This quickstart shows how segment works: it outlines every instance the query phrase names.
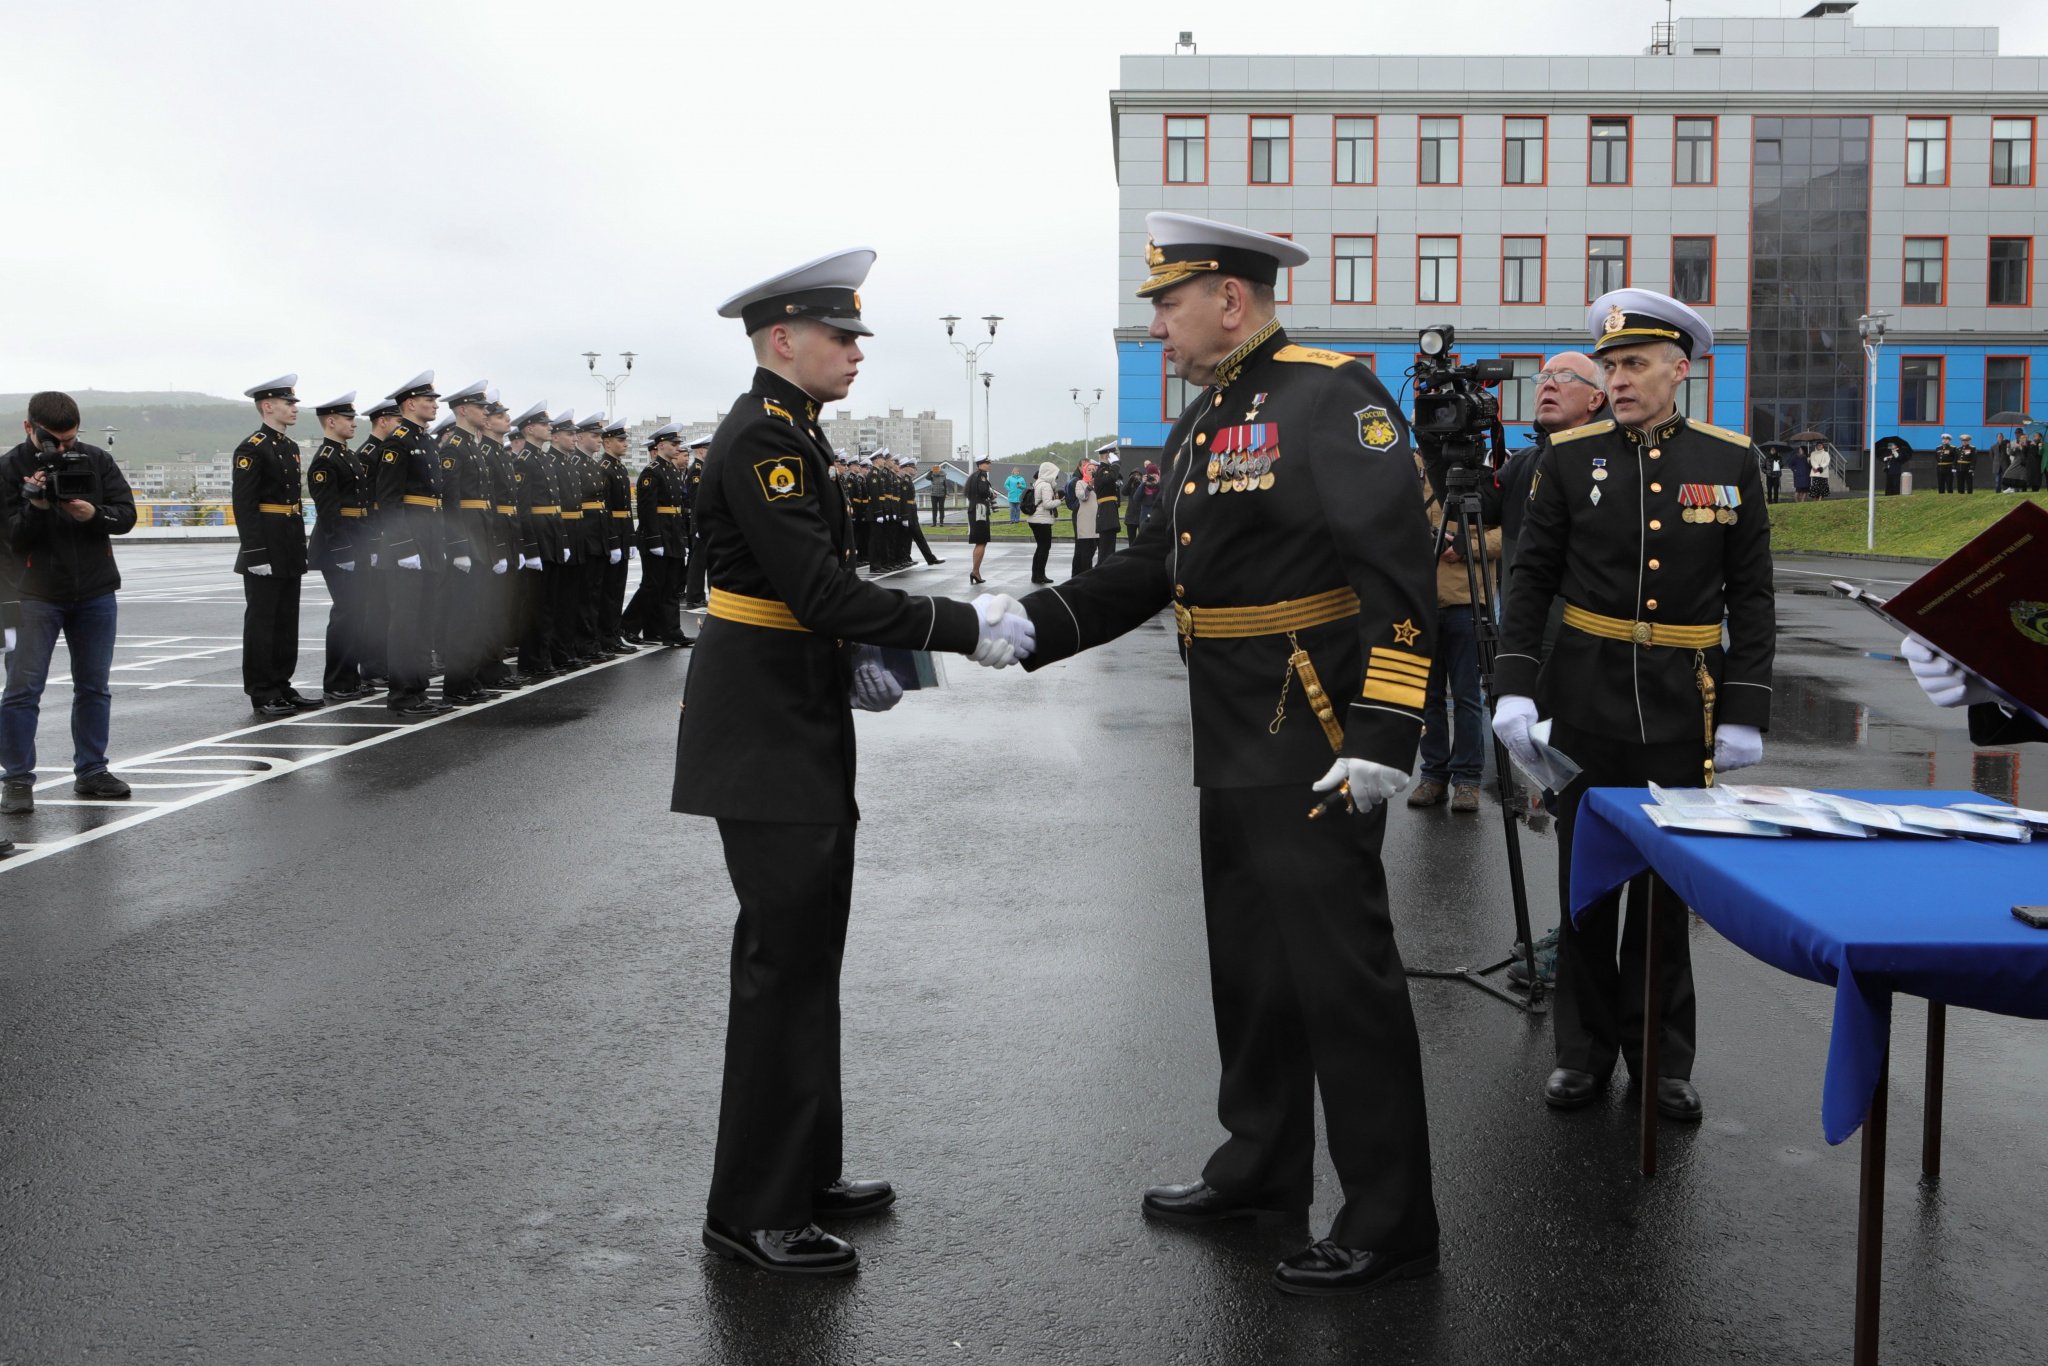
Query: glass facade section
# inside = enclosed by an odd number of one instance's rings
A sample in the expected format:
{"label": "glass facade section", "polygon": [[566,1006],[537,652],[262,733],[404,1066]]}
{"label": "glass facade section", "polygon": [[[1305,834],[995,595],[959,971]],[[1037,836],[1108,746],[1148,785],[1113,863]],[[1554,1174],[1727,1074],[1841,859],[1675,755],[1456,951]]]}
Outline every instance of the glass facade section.
{"label": "glass facade section", "polygon": [[1706,304],[1712,301],[1714,258],[1714,239],[1710,237],[1675,237],[1672,244],[1673,297],[1689,304]]}
{"label": "glass facade section", "polygon": [[1868,311],[1871,133],[1868,117],[1758,117],[1754,122],[1752,207],[1748,434],[1758,442],[1781,440],[1809,427],[1824,433],[1840,450],[1864,448],[1865,359],[1859,343],[1856,318]]}

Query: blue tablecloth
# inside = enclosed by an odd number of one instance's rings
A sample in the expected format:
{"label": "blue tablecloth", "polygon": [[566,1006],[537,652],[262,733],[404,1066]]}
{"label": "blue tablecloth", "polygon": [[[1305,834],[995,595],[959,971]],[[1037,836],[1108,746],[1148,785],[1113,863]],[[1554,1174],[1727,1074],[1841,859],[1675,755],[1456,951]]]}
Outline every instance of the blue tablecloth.
{"label": "blue tablecloth", "polygon": [[[2010,914],[2015,903],[2048,903],[2048,835],[2023,845],[1881,838],[1860,841],[1796,836],[1774,839],[1666,832],[1655,827],[1640,808],[1651,799],[1646,789],[1607,788],[1588,791],[1577,814],[1571,874],[1574,919],[1591,902],[1653,867],[1701,917],[1735,945],[1785,972],[1836,987],[1834,1020],[1823,1090],[1822,1119],[1827,1142],[1840,1144],[1862,1125],[1874,1096],[1889,1036],[1892,993],[1901,991],[1945,1004],[2031,1018],[2048,1018],[2048,932],[2027,926]],[[1972,792],[1849,791],[1842,794],[1874,802],[1937,805],[1990,800]]]}

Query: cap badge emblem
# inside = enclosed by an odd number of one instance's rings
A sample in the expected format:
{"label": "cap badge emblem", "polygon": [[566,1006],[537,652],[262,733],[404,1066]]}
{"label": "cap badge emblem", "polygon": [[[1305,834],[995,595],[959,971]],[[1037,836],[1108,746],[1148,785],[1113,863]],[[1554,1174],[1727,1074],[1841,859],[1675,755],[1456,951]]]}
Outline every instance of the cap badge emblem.
{"label": "cap badge emblem", "polygon": [[1626,317],[1621,307],[1617,304],[1611,307],[1604,320],[1603,329],[1603,335],[1610,335],[1622,330],[1626,324]]}

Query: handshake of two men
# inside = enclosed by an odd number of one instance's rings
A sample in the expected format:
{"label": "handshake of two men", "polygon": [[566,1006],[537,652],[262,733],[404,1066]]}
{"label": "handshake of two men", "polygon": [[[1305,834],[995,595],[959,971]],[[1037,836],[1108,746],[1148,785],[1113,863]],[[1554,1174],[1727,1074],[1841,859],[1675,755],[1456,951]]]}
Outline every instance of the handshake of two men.
{"label": "handshake of two men", "polygon": [[[1035,645],[1035,630],[1029,618],[1015,599],[1005,594],[982,595],[973,601],[979,627],[979,640],[969,657],[979,664],[998,669],[1027,660]],[[848,700],[856,710],[879,712],[891,709],[903,697],[902,685],[878,660],[863,660],[854,671]]]}

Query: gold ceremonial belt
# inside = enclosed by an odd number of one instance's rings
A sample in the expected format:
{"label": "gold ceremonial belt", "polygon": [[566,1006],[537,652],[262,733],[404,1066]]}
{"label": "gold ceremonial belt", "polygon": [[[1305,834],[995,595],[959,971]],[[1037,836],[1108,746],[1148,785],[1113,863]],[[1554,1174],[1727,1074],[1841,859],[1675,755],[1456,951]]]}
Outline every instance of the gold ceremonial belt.
{"label": "gold ceremonial belt", "polygon": [[1183,643],[1196,638],[1244,638],[1287,633],[1326,624],[1357,615],[1362,607],[1355,591],[1345,586],[1312,596],[1253,607],[1186,607],[1179,603],[1173,604],[1176,621]]}
{"label": "gold ceremonial belt", "polygon": [[560,515],[562,509],[557,505],[547,505],[543,506],[535,506],[530,509],[530,513],[541,515]]}
{"label": "gold ceremonial belt", "polygon": [[610,510],[610,516],[617,519],[630,519],[632,515],[631,510]]}
{"label": "gold ceremonial belt", "polygon": [[752,597],[713,587],[709,590],[708,615],[721,619],[758,627],[803,632],[809,629],[800,624],[787,606],[779,601]]}
{"label": "gold ceremonial belt", "polygon": [[580,520],[583,515],[581,511],[573,511],[565,510],[560,513],[561,517],[566,520]]}
{"label": "gold ceremonial belt", "polygon": [[602,500],[595,501],[586,501],[581,503],[580,506],[583,510],[603,510],[606,506]]}
{"label": "gold ceremonial belt", "polygon": [[458,508],[465,510],[488,510],[491,506],[490,501],[479,499],[462,499],[458,501]]}
{"label": "gold ceremonial belt", "polygon": [[405,495],[403,500],[406,505],[440,509],[441,501],[435,497],[423,495]]}
{"label": "gold ceremonial belt", "polygon": [[658,506],[653,510],[659,515],[678,515],[682,513],[683,509],[678,506]]}
{"label": "gold ceremonial belt", "polygon": [[1719,622],[1709,625],[1675,625],[1628,620],[1597,614],[1567,603],[1563,613],[1564,624],[1585,633],[1599,637],[1632,642],[1639,646],[1664,646],[1699,650],[1720,645],[1722,637],[1722,628]]}
{"label": "gold ceremonial belt", "polygon": [[515,506],[511,505],[495,505],[494,509],[497,514],[504,515],[514,515],[517,510]]}
{"label": "gold ceremonial belt", "polygon": [[362,508],[341,508],[338,513],[345,518],[361,518],[368,515],[368,509]]}
{"label": "gold ceremonial belt", "polygon": [[303,506],[298,504],[282,504],[264,503],[258,505],[258,511],[265,514],[303,516]]}

